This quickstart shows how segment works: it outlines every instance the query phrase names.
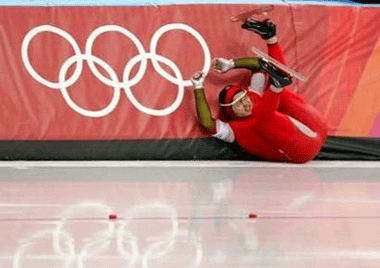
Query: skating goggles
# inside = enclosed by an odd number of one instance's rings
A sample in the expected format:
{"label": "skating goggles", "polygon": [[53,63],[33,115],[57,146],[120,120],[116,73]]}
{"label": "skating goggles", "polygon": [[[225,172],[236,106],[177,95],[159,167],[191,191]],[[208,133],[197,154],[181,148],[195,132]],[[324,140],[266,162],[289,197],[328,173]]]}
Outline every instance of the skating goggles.
{"label": "skating goggles", "polygon": [[[219,104],[220,106],[225,107],[232,106],[242,99],[245,95],[246,96],[248,91],[247,90],[243,90],[243,94],[240,95],[240,96],[230,103],[226,104]],[[241,92],[240,90],[239,94]]]}

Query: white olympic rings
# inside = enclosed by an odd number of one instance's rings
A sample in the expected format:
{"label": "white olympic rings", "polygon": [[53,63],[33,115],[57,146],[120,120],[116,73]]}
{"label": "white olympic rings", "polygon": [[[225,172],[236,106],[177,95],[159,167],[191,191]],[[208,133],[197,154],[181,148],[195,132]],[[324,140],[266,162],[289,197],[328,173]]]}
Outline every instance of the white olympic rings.
{"label": "white olympic rings", "polygon": [[[123,27],[116,25],[107,25],[96,28],[89,36],[86,42],[84,55],[82,54],[78,44],[73,37],[62,29],[49,25],[43,25],[35,27],[26,34],[23,40],[21,48],[21,55],[25,68],[32,77],[41,84],[52,89],[60,89],[62,95],[69,107],[81,115],[89,117],[102,117],[107,115],[113,111],[119,102],[120,94],[120,90],[123,89],[126,95],[134,106],[139,110],[144,113],[155,116],[164,116],[173,113],[180,105],[184,96],[184,88],[192,85],[190,80],[184,80],[181,72],[175,63],[171,60],[165,57],[156,54],[157,45],[161,36],[167,32],[173,30],[181,30],[187,32],[196,38],[203,50],[204,63],[202,71],[207,74],[211,66],[211,54],[208,46],[205,40],[196,30],[185,24],[180,23],[166,24],[160,28],[153,34],[150,45],[150,52],[146,52],[140,40],[132,33]],[[60,68],[58,82],[53,82],[44,78],[35,70],[30,61],[28,51],[31,40],[38,34],[44,32],[50,32],[59,35],[71,45],[75,54],[67,59]],[[177,96],[172,104],[167,107],[160,109],[155,109],[144,106],[133,95],[131,88],[140,82],[146,72],[148,59],[150,59],[155,70],[164,78],[170,82],[178,86],[178,91]],[[114,88],[114,92],[111,101],[107,106],[99,110],[88,110],[81,107],[73,101],[68,92],[67,88],[73,85],[79,78],[82,72],[83,66],[83,61],[86,61],[93,75],[104,84]],[[117,32],[124,35],[132,41],[136,47],[139,54],[130,59],[124,68],[122,81],[119,81],[116,73],[109,64],[100,58],[92,54],[93,45],[98,36],[107,32]],[[77,64],[72,75],[66,80],[67,70],[75,63]],[[164,64],[171,68],[175,76],[173,76],[167,72],[160,66],[159,62]],[[133,68],[140,61],[140,66],[135,76],[130,79],[130,75]],[[99,65],[108,73],[109,77],[106,77],[100,73],[95,64]]]}

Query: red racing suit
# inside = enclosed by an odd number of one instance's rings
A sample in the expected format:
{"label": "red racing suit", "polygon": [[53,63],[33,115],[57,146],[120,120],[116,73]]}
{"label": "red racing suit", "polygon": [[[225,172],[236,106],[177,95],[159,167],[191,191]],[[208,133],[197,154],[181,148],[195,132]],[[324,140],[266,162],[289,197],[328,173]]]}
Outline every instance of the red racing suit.
{"label": "red racing suit", "polygon": [[[316,157],[325,141],[327,136],[327,127],[319,112],[309,103],[304,99],[293,92],[288,88],[284,88],[281,93],[276,93],[271,90],[268,83],[262,96],[249,90],[248,94],[254,104],[252,114],[246,118],[236,118],[230,121],[224,122],[219,119],[217,120],[213,136],[231,142],[235,141],[242,149],[251,154],[259,157],[265,160],[279,162],[305,163]],[[268,45],[268,54],[282,63],[285,64],[284,56],[280,45],[277,43],[272,45]]]}

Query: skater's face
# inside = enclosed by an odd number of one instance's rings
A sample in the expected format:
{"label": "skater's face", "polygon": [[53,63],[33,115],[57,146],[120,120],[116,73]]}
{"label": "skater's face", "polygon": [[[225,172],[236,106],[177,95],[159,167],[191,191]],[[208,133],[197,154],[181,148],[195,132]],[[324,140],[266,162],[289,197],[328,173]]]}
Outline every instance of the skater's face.
{"label": "skater's face", "polygon": [[[233,101],[239,99],[237,102],[232,105],[232,109],[234,113],[237,117],[247,117],[251,115],[253,106],[252,101],[248,95],[244,92],[240,92],[236,94],[235,94],[233,98]],[[243,95],[244,93],[244,96],[241,95]]]}

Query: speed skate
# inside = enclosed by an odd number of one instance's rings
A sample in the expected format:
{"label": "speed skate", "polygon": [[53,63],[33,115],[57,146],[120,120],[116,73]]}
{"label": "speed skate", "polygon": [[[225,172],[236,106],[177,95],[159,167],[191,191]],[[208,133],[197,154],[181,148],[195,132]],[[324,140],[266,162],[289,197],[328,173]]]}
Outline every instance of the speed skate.
{"label": "speed skate", "polygon": [[295,70],[283,64],[277,60],[273,58],[259,49],[255,47],[252,47],[251,50],[259,57],[268,62],[272,64],[276,67],[292,77],[293,77],[303,82],[305,82],[307,81],[307,77],[299,73]]}

